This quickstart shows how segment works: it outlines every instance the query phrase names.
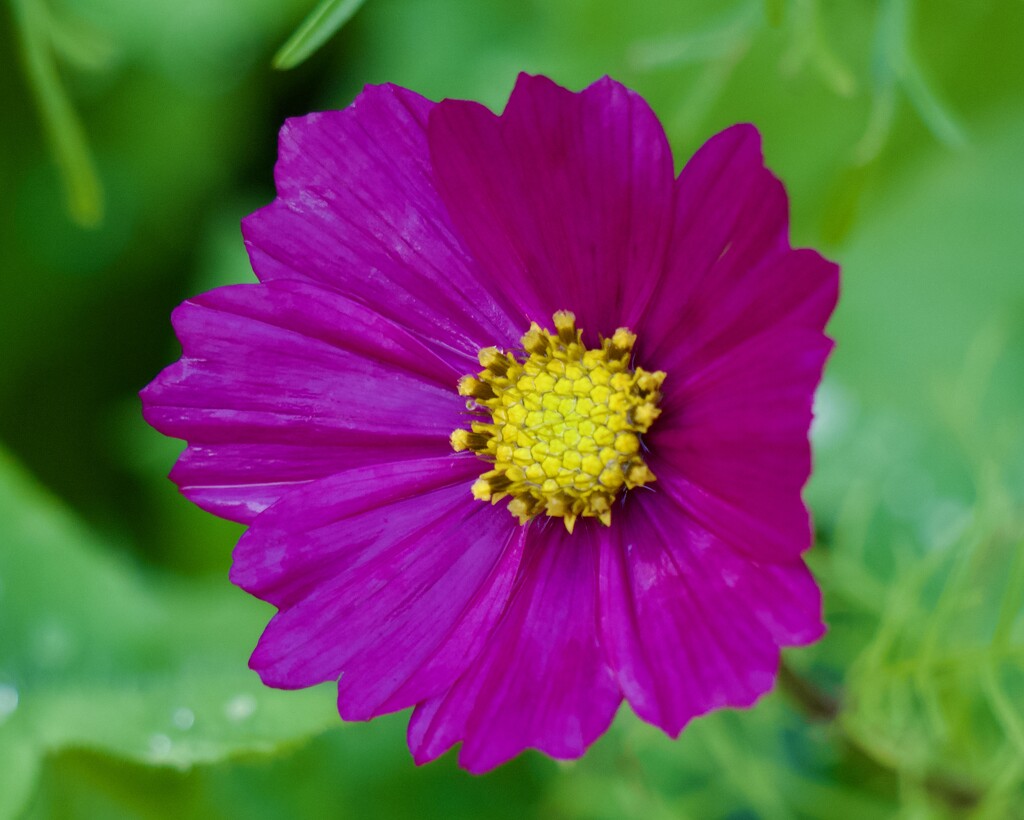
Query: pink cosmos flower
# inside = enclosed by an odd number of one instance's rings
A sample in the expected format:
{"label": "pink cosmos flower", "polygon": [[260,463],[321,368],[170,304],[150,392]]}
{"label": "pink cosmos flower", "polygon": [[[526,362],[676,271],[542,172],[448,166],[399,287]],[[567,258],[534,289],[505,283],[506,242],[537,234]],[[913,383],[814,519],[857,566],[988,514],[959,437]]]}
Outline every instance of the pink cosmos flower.
{"label": "pink cosmos flower", "polygon": [[720,707],[750,705],[773,685],[782,646],[807,644],[822,635],[820,594],[801,557],[812,539],[801,491],[811,467],[808,436],[813,394],[832,344],[822,331],[837,299],[838,269],[815,252],[790,248],[786,194],[764,166],[756,128],[738,125],[710,139],[675,177],[669,145],[656,116],[639,96],[607,78],[575,94],[544,78],[523,75],[500,117],[471,101],[432,102],[397,86],[368,87],[350,108],[289,120],[281,130],[275,201],[243,221],[243,234],[259,283],[220,288],[181,304],[172,317],[184,354],[142,392],[146,420],[160,431],[189,441],[171,476],[190,500],[217,515],[250,525],[234,552],[232,581],[277,608],[250,662],[270,687],[297,688],[337,680],[340,716],[355,721],[414,706],[407,739],[417,763],[432,760],[461,740],[460,763],[471,771],[486,771],[531,746],[559,759],[579,756],[608,726],[624,697],[640,717],[674,736],[694,717]]}

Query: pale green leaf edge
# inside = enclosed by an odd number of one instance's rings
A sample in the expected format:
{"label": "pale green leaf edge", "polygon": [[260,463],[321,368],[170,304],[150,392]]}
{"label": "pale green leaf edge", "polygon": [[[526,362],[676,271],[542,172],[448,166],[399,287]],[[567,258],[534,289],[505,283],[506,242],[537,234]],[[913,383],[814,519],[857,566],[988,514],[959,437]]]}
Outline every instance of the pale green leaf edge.
{"label": "pale green leaf edge", "polygon": [[13,7],[26,75],[54,153],[65,190],[68,210],[72,219],[82,227],[96,227],[102,222],[104,209],[102,188],[82,126],[60,81],[48,34],[46,9],[36,0],[14,0]]}
{"label": "pale green leaf edge", "polygon": [[322,0],[274,56],[273,65],[276,69],[285,70],[295,67],[304,61],[322,46],[359,10],[366,0]]}

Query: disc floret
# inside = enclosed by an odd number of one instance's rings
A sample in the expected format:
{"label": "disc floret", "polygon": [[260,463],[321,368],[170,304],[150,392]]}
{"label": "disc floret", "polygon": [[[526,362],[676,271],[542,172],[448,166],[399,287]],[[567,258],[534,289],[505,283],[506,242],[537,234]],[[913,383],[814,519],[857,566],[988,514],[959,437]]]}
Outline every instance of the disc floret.
{"label": "disc floret", "polygon": [[610,526],[613,499],[624,489],[632,489],[656,480],[643,459],[640,439],[659,415],[660,388],[666,374],[631,367],[631,353],[637,337],[628,329],[620,328],[609,338],[602,338],[599,348],[586,349],[572,312],[560,311],[553,315],[554,334],[533,323],[522,339],[523,361],[494,347],[482,348],[478,357],[483,370],[459,381],[459,393],[469,398],[468,407],[489,415],[451,434],[451,446],[457,451],[472,451],[493,465],[472,486],[473,497],[493,503],[510,496],[509,510],[523,524],[541,514],[561,518],[571,533],[578,517],[593,517]]}

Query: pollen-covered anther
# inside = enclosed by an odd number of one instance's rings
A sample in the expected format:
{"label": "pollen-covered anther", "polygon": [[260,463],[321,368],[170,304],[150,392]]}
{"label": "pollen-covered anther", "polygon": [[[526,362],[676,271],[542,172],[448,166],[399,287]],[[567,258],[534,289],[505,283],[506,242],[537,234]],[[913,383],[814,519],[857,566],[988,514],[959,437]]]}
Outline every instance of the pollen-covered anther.
{"label": "pollen-covered anther", "polygon": [[579,517],[594,518],[610,526],[613,502],[619,493],[655,481],[655,476],[643,461],[641,439],[659,415],[660,388],[666,374],[630,367],[636,334],[622,327],[594,349],[586,349],[572,312],[560,311],[553,315],[554,333],[533,323],[521,340],[525,358],[521,360],[494,347],[483,348],[477,355],[483,371],[460,379],[458,392],[470,399],[466,406],[491,416],[451,433],[451,446],[457,452],[472,451],[493,465],[472,486],[473,497],[493,503],[510,496],[509,510],[523,524],[541,514],[560,518],[571,533]]}
{"label": "pollen-covered anther", "polygon": [[478,379],[471,376],[465,376],[458,382],[458,391],[460,395],[480,400],[493,399],[495,394],[490,383]]}
{"label": "pollen-covered anther", "polygon": [[[454,431],[450,437],[450,442],[452,447],[456,452],[460,452],[468,450],[479,452],[486,449],[487,443],[491,436],[491,434],[483,430],[477,430],[469,431],[461,428]],[[479,427],[475,423],[474,428]]]}

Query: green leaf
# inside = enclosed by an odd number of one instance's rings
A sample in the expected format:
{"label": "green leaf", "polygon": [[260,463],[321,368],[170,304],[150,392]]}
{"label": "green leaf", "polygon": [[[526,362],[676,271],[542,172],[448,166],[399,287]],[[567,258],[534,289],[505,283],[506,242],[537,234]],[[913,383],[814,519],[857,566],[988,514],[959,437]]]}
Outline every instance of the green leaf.
{"label": "green leaf", "polygon": [[60,81],[52,52],[46,11],[37,0],[14,0],[15,17],[21,42],[24,67],[58,165],[64,185],[69,213],[73,220],[84,227],[94,227],[101,222],[103,215],[103,192],[81,124]]}
{"label": "green leaf", "polygon": [[196,763],[216,761],[244,752],[270,752],[338,723],[331,687],[285,693],[265,688],[247,666],[247,656],[268,616],[267,608],[230,586],[226,579],[199,582],[147,576],[100,542],[25,477],[7,457],[0,453],[0,518],[6,526],[4,549],[0,553],[0,616],[0,818],[15,812],[30,793],[43,756],[71,747],[95,749],[146,764],[186,768]]}
{"label": "green leaf", "polygon": [[59,15],[51,11],[47,15],[47,26],[49,38],[55,52],[66,61],[78,68],[87,71],[99,71],[110,67],[118,53],[118,49],[113,40],[107,33],[85,20],[75,17]]}
{"label": "green leaf", "polygon": [[322,0],[272,59],[274,67],[281,70],[293,68],[305,60],[317,50],[341,28],[358,10],[366,0]]}

